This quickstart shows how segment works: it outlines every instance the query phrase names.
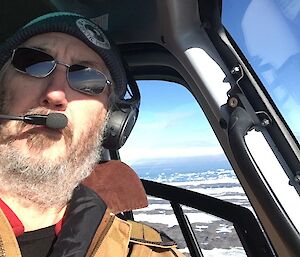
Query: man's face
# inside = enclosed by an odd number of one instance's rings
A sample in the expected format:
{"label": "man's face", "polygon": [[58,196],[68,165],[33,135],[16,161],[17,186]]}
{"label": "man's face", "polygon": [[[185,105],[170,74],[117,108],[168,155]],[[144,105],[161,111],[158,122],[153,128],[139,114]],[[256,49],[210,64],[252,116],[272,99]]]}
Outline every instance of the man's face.
{"label": "man's face", "polygon": [[[55,69],[50,75],[45,78],[34,78],[16,71],[11,64],[4,74],[0,88],[2,95],[2,108],[1,112],[14,115],[23,115],[31,113],[42,114],[47,114],[50,112],[60,112],[66,115],[68,119],[68,126],[62,130],[58,130],[50,129],[44,126],[28,125],[24,123],[20,122],[11,121],[3,123],[0,133],[0,144],[5,144],[9,143],[13,146],[18,148],[20,152],[32,158],[46,158],[49,160],[57,160],[70,154],[69,149],[75,149],[86,143],[86,140],[91,140],[91,136],[95,131],[99,131],[106,117],[108,101],[108,89],[106,88],[100,95],[94,96],[87,95],[76,91],[70,88],[67,81],[66,72],[67,68],[62,65],[57,65]],[[69,35],[61,33],[47,33],[32,37],[22,45],[28,47],[41,49],[52,56],[58,61],[69,65],[76,64],[82,64],[90,67],[95,68],[110,77],[108,70],[101,58],[90,48],[81,41]]]}

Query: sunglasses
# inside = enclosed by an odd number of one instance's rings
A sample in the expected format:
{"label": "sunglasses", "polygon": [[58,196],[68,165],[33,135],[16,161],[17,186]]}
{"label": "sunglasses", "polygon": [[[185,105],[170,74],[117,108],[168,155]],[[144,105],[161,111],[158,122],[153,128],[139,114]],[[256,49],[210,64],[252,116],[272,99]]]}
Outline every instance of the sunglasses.
{"label": "sunglasses", "polygon": [[102,93],[105,87],[112,84],[105,75],[100,71],[96,69],[82,65],[76,64],[70,65],[60,62],[56,60],[50,55],[42,51],[37,49],[24,47],[21,47],[14,50],[12,57],[11,63],[17,71],[35,78],[44,78],[51,74],[55,69],[58,64],[63,65],[67,67],[67,80],[70,87],[75,90],[85,94],[92,95],[98,95]]}

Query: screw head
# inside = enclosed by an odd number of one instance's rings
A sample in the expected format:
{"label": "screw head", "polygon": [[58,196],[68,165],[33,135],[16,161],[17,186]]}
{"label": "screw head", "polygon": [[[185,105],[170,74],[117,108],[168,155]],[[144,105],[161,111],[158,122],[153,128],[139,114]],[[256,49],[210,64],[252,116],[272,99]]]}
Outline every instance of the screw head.
{"label": "screw head", "polygon": [[269,125],[270,125],[270,121],[267,119],[263,119],[261,123],[261,125],[265,127]]}
{"label": "screw head", "polygon": [[235,97],[230,97],[228,100],[228,105],[233,108],[237,107],[238,103],[238,99]]}
{"label": "screw head", "polygon": [[239,66],[235,66],[231,71],[231,74],[235,74],[239,72],[240,70]]}

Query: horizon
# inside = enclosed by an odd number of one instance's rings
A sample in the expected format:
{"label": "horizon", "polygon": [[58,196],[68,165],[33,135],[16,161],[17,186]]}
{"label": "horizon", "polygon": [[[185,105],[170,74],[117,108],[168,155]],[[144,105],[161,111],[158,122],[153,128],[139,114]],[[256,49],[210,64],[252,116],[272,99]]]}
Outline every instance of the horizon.
{"label": "horizon", "polygon": [[145,162],[155,160],[178,158],[191,158],[189,157],[202,158],[216,156],[225,155],[210,125],[201,108],[191,93],[186,88],[179,84],[173,82],[161,81],[137,81],[142,95],[140,110],[140,114],[130,136],[125,144],[120,150],[120,155],[122,160],[130,165],[140,162]]}

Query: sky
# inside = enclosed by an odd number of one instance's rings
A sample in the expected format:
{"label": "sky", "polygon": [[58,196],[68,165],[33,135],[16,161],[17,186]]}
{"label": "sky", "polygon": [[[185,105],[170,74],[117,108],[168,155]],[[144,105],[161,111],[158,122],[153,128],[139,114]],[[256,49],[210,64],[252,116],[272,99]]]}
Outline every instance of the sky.
{"label": "sky", "polygon": [[180,157],[185,157],[215,155],[222,154],[223,152],[210,126],[199,105],[189,91],[181,85],[175,83],[162,81],[140,81],[138,83],[142,97],[139,117],[133,131],[125,145],[120,149],[121,158],[127,162],[132,163],[135,161],[143,159],[152,159]]}
{"label": "sky", "polygon": [[[300,71],[300,0],[223,0],[223,8],[222,21],[245,55],[274,100],[296,137],[300,140],[300,124],[298,117],[300,110],[300,95],[299,91]],[[174,83],[159,81],[139,81],[139,87],[141,91],[142,99],[139,118],[133,131],[125,145],[120,151],[122,160],[132,164],[138,160],[147,160],[152,159],[203,156],[222,155],[223,151],[218,142],[200,107],[188,90],[182,86]]]}

